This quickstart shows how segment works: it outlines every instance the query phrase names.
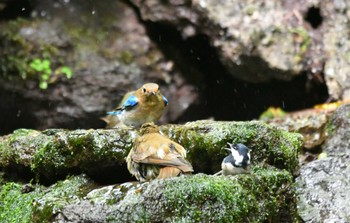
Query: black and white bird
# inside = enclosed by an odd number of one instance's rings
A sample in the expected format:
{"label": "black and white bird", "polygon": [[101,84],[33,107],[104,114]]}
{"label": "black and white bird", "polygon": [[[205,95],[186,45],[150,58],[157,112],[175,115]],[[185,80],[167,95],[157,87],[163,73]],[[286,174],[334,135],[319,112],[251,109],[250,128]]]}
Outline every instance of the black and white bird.
{"label": "black and white bird", "polygon": [[221,166],[221,171],[215,174],[216,175],[222,174],[223,175],[233,175],[249,173],[250,157],[250,149],[246,146],[243,144],[239,143],[234,145],[229,143],[228,144],[230,148],[224,148],[231,152],[228,156],[223,159]]}

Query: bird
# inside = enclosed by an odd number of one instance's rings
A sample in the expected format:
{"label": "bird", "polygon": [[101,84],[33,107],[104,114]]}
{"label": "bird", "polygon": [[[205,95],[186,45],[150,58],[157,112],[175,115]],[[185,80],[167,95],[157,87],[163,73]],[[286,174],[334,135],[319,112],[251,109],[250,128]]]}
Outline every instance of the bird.
{"label": "bird", "polygon": [[249,173],[250,157],[250,148],[249,148],[243,144],[239,143],[234,145],[229,143],[228,144],[230,148],[224,148],[231,152],[228,156],[224,158],[221,164],[221,169],[223,169],[214,175],[217,175],[221,174],[224,175],[233,175]]}
{"label": "bird", "polygon": [[128,126],[134,128],[138,128],[143,124],[149,122],[157,122],[161,116],[165,108],[168,104],[168,99],[162,95],[159,89],[159,85],[155,83],[147,83],[137,90],[126,93],[118,107],[114,111],[107,112],[107,116],[100,118],[107,123],[106,128],[115,128],[119,126]]}
{"label": "bird", "polygon": [[186,151],[184,147],[161,134],[158,126],[153,123],[144,123],[140,129],[140,135],[136,136],[133,146],[126,158],[128,171],[141,182],[148,181],[155,179],[163,179],[177,176],[183,174],[190,174],[193,172],[193,168],[189,161],[186,160]]}

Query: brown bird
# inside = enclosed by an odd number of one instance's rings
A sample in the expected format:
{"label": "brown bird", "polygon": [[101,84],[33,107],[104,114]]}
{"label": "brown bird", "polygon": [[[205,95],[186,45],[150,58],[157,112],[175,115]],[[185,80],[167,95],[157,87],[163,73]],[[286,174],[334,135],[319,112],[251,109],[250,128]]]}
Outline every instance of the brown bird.
{"label": "brown bird", "polygon": [[186,150],[179,144],[160,134],[158,126],[152,123],[146,123],[141,126],[140,131],[141,135],[136,137],[134,144],[126,159],[129,172],[136,177],[136,179],[142,182],[154,179],[161,179],[173,177],[183,174],[188,174],[194,171],[191,164],[185,159],[186,155]]}
{"label": "brown bird", "polygon": [[157,122],[161,116],[165,108],[168,104],[168,100],[160,92],[158,84],[154,83],[145,83],[142,87],[135,91],[129,92],[124,96],[118,107],[113,111],[107,112],[108,115],[102,118],[107,124],[107,128],[115,128],[119,126],[139,127],[143,124],[149,122]]}

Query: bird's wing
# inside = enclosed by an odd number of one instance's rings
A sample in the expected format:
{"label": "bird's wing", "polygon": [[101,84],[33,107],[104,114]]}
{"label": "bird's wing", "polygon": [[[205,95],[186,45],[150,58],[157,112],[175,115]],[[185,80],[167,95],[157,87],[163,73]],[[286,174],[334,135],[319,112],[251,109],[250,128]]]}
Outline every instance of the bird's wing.
{"label": "bird's wing", "polygon": [[136,106],[138,104],[138,100],[136,96],[134,95],[130,95],[123,104],[121,109],[126,109]]}
{"label": "bird's wing", "polygon": [[135,91],[132,91],[128,92],[124,95],[117,108],[118,109],[122,108],[124,103],[126,102],[124,101],[128,101],[127,100],[130,96],[135,95]]}
{"label": "bird's wing", "polygon": [[181,171],[186,172],[193,172],[193,168],[191,164],[186,160],[182,157],[178,155],[172,154],[168,154],[162,159],[154,156],[150,156],[145,158],[141,160],[135,160],[133,156],[133,159],[134,161],[146,164],[152,164],[162,166],[170,166],[179,168]]}
{"label": "bird's wing", "polygon": [[129,109],[137,105],[138,104],[138,100],[136,96],[134,95],[130,95],[124,102],[122,106],[120,107],[119,107],[113,111],[107,112],[108,115],[112,115],[113,116],[121,114],[122,111],[125,110]]}
{"label": "bird's wing", "polygon": [[163,100],[165,104],[166,107],[168,104],[168,99],[164,96],[162,95]]}

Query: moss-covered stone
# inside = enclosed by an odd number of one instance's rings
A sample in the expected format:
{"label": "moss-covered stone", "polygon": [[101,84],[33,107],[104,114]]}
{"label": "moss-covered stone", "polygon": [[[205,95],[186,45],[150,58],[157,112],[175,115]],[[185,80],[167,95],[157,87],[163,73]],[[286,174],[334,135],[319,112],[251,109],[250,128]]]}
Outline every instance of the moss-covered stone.
{"label": "moss-covered stone", "polygon": [[243,122],[228,122],[206,121],[197,121],[188,123],[180,127],[173,125],[169,125],[163,126],[162,130],[175,140],[189,150],[189,158],[196,169],[200,169],[205,172],[214,172],[219,170],[222,159],[228,152],[222,148],[227,147],[227,142],[234,143],[243,143],[252,149],[252,163],[266,163],[291,172],[295,172],[298,168],[298,156],[302,143],[302,139],[301,135],[285,131],[257,121]]}
{"label": "moss-covered stone", "polygon": [[124,163],[124,158],[127,154],[132,144],[133,138],[132,133],[125,129],[119,129],[118,131],[110,130],[77,130],[73,131],[53,129],[40,132],[33,130],[20,129],[15,131],[12,135],[4,136],[0,141],[0,166],[6,168],[29,169],[38,176],[42,175],[48,178],[53,178],[57,176],[64,176],[75,170],[82,171],[88,171],[95,168]]}
{"label": "moss-covered stone", "polygon": [[[2,50],[0,53],[0,73],[6,80],[18,80],[33,79],[38,80],[41,88],[46,89],[48,84],[56,81],[58,77],[64,75],[71,78],[72,71],[65,65],[69,62],[67,55],[63,56],[59,49],[68,45],[67,39],[63,40],[58,35],[59,31],[53,30],[51,25],[46,21],[40,21],[40,19],[25,20],[20,18],[0,25],[1,29],[0,34],[0,46]],[[70,72],[70,75],[68,76],[65,70]],[[32,35],[40,32],[40,35]],[[46,87],[41,84],[45,83]]]}
{"label": "moss-covered stone", "polygon": [[57,182],[57,183],[50,187],[40,194],[40,196],[35,197],[35,200],[32,204],[32,221],[37,222],[49,222],[49,219],[52,219],[53,215],[56,215],[63,207],[67,205],[78,201],[83,197],[91,190],[97,187],[93,182],[84,175],[70,177],[66,180]]}
{"label": "moss-covered stone", "polygon": [[42,196],[42,194],[39,189],[29,193],[21,193],[22,185],[17,183],[10,182],[0,186],[0,222],[17,223],[28,223],[32,222],[31,217],[32,209],[32,205],[35,198]]}
{"label": "moss-covered stone", "polygon": [[[24,192],[25,185],[18,183],[10,182],[0,186],[0,222],[7,222],[12,223],[19,222],[23,223],[24,222],[48,222],[51,217],[58,211],[66,205],[73,202],[86,195],[92,188],[96,188],[96,185],[83,175],[70,177],[66,180],[57,182],[55,185],[47,188],[37,185],[32,185],[33,189],[31,192]],[[36,215],[37,212],[40,212],[40,215]]]}
{"label": "moss-covered stone", "polygon": [[[13,134],[0,138],[0,168],[30,169],[34,174],[48,178],[59,176],[64,176],[70,173],[97,171],[109,166],[121,165],[125,163],[124,159],[132,146],[134,137],[137,133],[133,130],[121,128],[112,130],[77,130],[71,131],[59,129],[46,130],[41,132],[33,130],[17,130]],[[196,172],[212,173],[218,171],[222,160],[228,153],[223,148],[227,146],[227,142],[234,143],[244,143],[252,149],[251,155],[253,164],[269,164],[281,169],[285,169],[293,173],[298,169],[298,155],[302,142],[300,134],[290,133],[256,121],[248,122],[226,122],[198,121],[188,123],[184,125],[165,125],[161,127],[162,131],[172,139],[183,145],[188,151],[189,159],[192,163]]]}
{"label": "moss-covered stone", "polygon": [[[34,216],[43,216],[55,222],[62,220],[66,222],[86,221],[99,222],[297,222],[298,218],[296,213],[295,196],[293,186],[293,177],[286,171],[267,169],[255,166],[251,175],[241,175],[233,177],[215,176],[200,174],[143,183],[128,183],[120,185],[109,186],[94,190],[82,197],[67,193],[49,193],[35,202]],[[43,213],[47,205],[50,210],[55,210],[51,215],[47,212]],[[39,221],[36,217],[36,222],[46,221],[44,217]],[[75,197],[80,199],[72,199],[68,197]],[[63,207],[60,202],[66,203]]]}

